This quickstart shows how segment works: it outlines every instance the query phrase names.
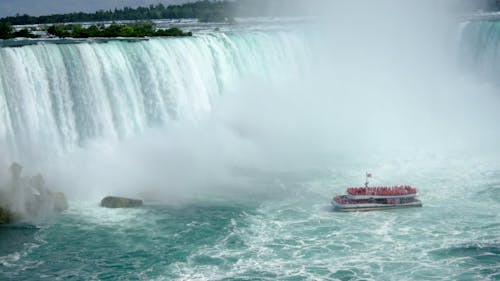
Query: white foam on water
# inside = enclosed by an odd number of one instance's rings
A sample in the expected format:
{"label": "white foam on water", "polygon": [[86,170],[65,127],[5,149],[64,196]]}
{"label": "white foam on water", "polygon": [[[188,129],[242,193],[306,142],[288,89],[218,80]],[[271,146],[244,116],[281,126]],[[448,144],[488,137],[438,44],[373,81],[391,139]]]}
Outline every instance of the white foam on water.
{"label": "white foam on water", "polygon": [[[431,168],[412,178],[415,183],[420,183],[419,196],[423,198],[424,207],[412,209],[358,213],[337,213],[325,208],[332,193],[323,195],[324,203],[318,203],[318,193],[333,191],[336,187],[327,184],[319,185],[313,181],[303,189],[314,191],[303,196],[288,196],[263,202],[255,213],[243,215],[228,236],[213,245],[208,245],[193,253],[190,257],[207,256],[223,260],[222,265],[199,265],[194,262],[179,262],[168,268],[181,280],[193,279],[198,280],[233,278],[257,275],[264,279],[295,277],[313,280],[350,278],[368,280],[405,280],[426,279],[453,280],[468,275],[479,277],[479,267],[491,271],[495,266],[469,266],[470,256],[437,256],[439,252],[474,241],[483,241],[486,245],[493,243],[485,238],[484,227],[488,220],[481,220],[481,214],[489,213],[493,221],[498,220],[498,211],[489,211],[490,207],[472,202],[478,191],[456,184],[461,182],[480,187],[486,179],[481,175],[492,167],[488,165],[472,168],[466,163],[462,170],[457,168],[441,169],[438,178]],[[442,185],[440,190],[423,186],[440,178],[454,179],[452,184]],[[228,248],[225,242],[235,236],[241,240],[244,246],[235,248]],[[473,209],[476,211],[464,213],[461,208]],[[344,179],[343,189],[349,185]],[[392,171],[396,179],[399,172]],[[454,163],[449,158],[448,167]],[[392,173],[385,167],[388,176]],[[268,273],[275,277],[265,277]],[[435,197],[434,193],[443,194]],[[446,201],[445,194],[450,195]]]}
{"label": "white foam on water", "polygon": [[68,216],[77,217],[85,224],[92,228],[94,225],[105,226],[122,226],[123,224],[127,224],[135,219],[144,216],[148,211],[140,208],[109,208],[101,207],[99,202],[86,201],[70,201],[70,208],[66,211]]}

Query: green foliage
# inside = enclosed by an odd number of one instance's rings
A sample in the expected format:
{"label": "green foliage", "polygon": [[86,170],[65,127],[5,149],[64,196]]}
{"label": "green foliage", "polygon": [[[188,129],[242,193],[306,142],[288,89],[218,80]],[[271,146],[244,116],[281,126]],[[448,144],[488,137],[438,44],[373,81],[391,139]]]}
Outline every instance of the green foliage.
{"label": "green foliage", "polygon": [[47,32],[50,36],[51,35],[62,38],[68,37],[71,35],[66,29],[64,25],[59,24],[57,25],[53,25],[49,27],[48,26]]}
{"label": "green foliage", "polygon": [[25,28],[18,31],[14,32],[13,33],[13,37],[18,37],[31,38],[37,38],[40,36],[32,34],[27,28]]}
{"label": "green foliage", "polygon": [[77,38],[100,37],[137,37],[170,36],[192,36],[192,32],[184,32],[178,28],[162,29],[156,30],[152,22],[148,21],[140,22],[132,24],[122,25],[114,23],[106,27],[103,25],[92,25],[86,28],[78,24],[62,25],[60,24],[48,26],[47,33],[51,35],[62,38],[68,37]]}
{"label": "green foliage", "polygon": [[188,32],[186,33],[181,30],[177,28],[171,28],[169,29],[161,30],[157,30],[154,35],[155,36],[192,36],[192,32]]}
{"label": "green foliage", "polygon": [[202,21],[213,21],[222,22],[231,19],[236,6],[236,2],[230,1],[214,1],[204,0],[198,2],[182,4],[183,5],[170,5],[166,8],[163,4],[153,5],[146,7],[141,7],[135,8],[125,7],[122,9],[106,10],[108,11],[101,10],[94,13],[85,13],[81,12],[66,14],[57,14],[37,17],[26,15],[19,15],[0,19],[0,22],[6,23],[10,22],[15,25],[34,24],[66,23],[73,22],[107,21],[128,20],[168,19],[196,18]]}
{"label": "green foliage", "polygon": [[3,224],[7,224],[11,222],[12,220],[12,214],[6,209],[2,209],[4,208],[0,207],[0,225]]}
{"label": "green foliage", "polygon": [[7,39],[12,38],[12,27],[9,21],[5,23],[0,23],[0,39]]}
{"label": "green foliage", "polygon": [[8,39],[20,37],[29,38],[36,38],[40,36],[38,36],[33,34],[26,28],[16,31],[15,32],[10,23],[11,22],[3,23],[0,22],[0,39]]}

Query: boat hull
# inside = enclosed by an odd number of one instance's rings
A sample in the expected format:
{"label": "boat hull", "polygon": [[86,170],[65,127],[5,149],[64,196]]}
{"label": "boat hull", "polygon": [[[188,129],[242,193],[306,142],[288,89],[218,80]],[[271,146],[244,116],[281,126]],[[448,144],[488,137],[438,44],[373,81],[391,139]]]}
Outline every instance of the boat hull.
{"label": "boat hull", "polygon": [[385,210],[398,209],[407,208],[422,207],[422,203],[420,200],[416,200],[413,202],[397,204],[373,204],[369,203],[363,204],[340,204],[332,200],[332,204],[334,208],[334,210],[342,212],[355,212],[366,211]]}

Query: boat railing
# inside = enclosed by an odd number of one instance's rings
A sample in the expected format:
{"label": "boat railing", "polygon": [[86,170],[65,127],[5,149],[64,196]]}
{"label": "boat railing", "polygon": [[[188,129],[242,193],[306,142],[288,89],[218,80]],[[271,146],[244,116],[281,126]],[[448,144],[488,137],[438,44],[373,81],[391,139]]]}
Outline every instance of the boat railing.
{"label": "boat railing", "polygon": [[389,187],[385,186],[377,187],[351,187],[347,188],[347,193],[350,195],[363,195],[386,196],[395,196],[415,194],[417,193],[416,189],[410,186],[407,185],[403,186],[395,186]]}

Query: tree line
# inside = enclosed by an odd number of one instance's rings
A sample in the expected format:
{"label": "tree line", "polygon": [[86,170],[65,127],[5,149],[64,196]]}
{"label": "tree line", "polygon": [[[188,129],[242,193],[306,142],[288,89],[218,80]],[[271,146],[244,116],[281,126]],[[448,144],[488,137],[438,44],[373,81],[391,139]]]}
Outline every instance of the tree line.
{"label": "tree line", "polygon": [[55,24],[47,28],[47,33],[50,35],[61,38],[71,37],[72,38],[106,37],[110,38],[117,37],[140,37],[171,36],[175,36],[179,37],[186,36],[192,36],[192,32],[184,32],[178,28],[161,29],[155,30],[153,23],[149,22],[135,22],[137,23],[123,25],[114,23],[108,26],[102,25],[92,25],[88,27],[83,27],[78,24],[70,24],[66,25],[62,24]]}
{"label": "tree line", "polygon": [[151,5],[148,7],[136,7],[138,8],[125,7],[121,9],[107,10],[100,10],[93,13],[86,13],[82,12],[63,14],[57,14],[41,16],[19,15],[1,18],[0,22],[15,25],[42,24],[58,23],[81,22],[108,21],[131,20],[171,19],[191,18],[195,18],[203,22],[222,22],[231,20],[234,8],[237,3],[228,1],[214,1],[204,0],[198,2],[175,5],[164,6],[163,4]]}
{"label": "tree line", "polygon": [[[0,22],[16,25],[42,24],[109,21],[134,20],[173,19],[184,19],[188,18],[197,19],[201,22],[233,22],[235,17],[280,16],[304,15],[303,5],[304,0],[213,0],[202,0],[202,1],[187,3],[180,5],[167,5],[160,4],[134,8],[126,7],[120,9],[116,8],[113,10],[101,10],[91,13],[77,12],[73,13],[38,16],[31,16],[26,14],[0,18]],[[309,0],[313,3],[318,0]]]}
{"label": "tree line", "polygon": [[[61,38],[78,38],[101,37],[113,38],[116,37],[142,37],[173,36],[179,37],[192,36],[192,32],[185,32],[178,28],[160,29],[156,29],[153,23],[149,21],[138,22],[125,24],[119,24],[113,23],[107,26],[102,24],[85,27],[79,24],[55,24],[44,27],[44,29],[49,36]],[[11,23],[0,23],[0,39],[10,39],[19,37],[28,38],[37,38],[41,36],[34,34],[30,30],[26,28],[16,31],[12,27]]]}
{"label": "tree line", "polygon": [[32,34],[30,30],[26,28],[16,31],[12,28],[12,26],[9,22],[5,23],[4,22],[0,22],[0,39],[10,39],[19,37],[30,38],[37,38],[40,36],[33,34]]}

